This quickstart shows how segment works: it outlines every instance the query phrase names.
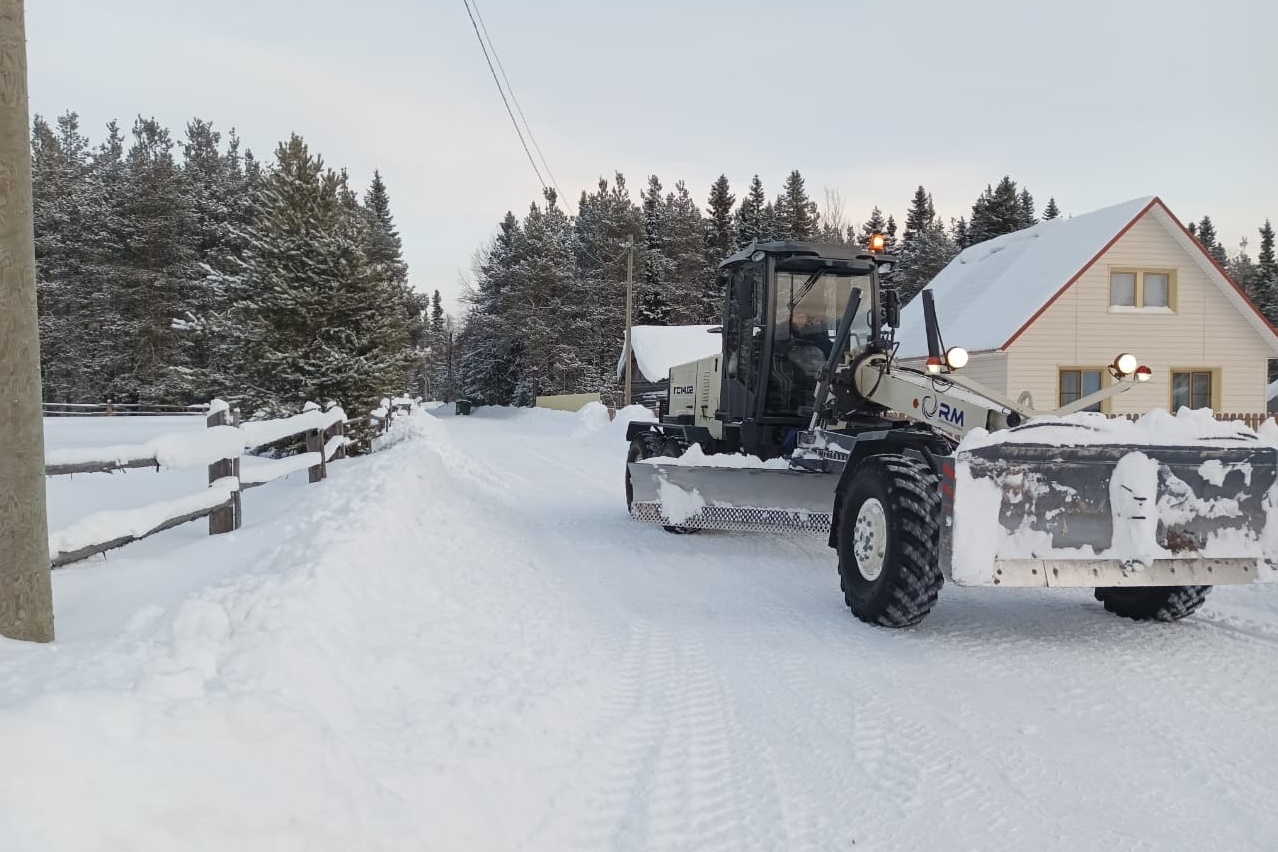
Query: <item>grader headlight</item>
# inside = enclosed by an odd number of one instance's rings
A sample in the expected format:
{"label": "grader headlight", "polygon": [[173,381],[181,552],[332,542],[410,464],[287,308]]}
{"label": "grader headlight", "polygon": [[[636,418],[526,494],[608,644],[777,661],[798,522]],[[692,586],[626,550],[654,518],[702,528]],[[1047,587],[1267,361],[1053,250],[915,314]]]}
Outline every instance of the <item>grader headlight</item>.
{"label": "grader headlight", "polygon": [[1129,376],[1136,372],[1139,365],[1137,357],[1130,353],[1121,353],[1115,359],[1113,363],[1113,367],[1120,376],[1124,377]]}
{"label": "grader headlight", "polygon": [[968,364],[970,357],[968,351],[961,347],[952,347],[945,352],[945,361],[947,366],[953,370],[960,370]]}

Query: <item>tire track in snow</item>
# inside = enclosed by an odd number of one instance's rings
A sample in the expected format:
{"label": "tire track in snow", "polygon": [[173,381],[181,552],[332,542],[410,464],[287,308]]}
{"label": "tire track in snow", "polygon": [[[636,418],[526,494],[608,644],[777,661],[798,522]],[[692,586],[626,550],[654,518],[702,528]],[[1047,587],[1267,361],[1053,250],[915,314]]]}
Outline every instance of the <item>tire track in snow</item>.
{"label": "tire track in snow", "polygon": [[724,684],[696,647],[689,646],[668,629],[649,622],[637,622],[632,628],[623,658],[612,676],[591,733],[584,741],[593,744],[552,799],[552,816],[523,844],[525,848],[707,850],[776,849],[788,847],[766,758],[747,748]]}

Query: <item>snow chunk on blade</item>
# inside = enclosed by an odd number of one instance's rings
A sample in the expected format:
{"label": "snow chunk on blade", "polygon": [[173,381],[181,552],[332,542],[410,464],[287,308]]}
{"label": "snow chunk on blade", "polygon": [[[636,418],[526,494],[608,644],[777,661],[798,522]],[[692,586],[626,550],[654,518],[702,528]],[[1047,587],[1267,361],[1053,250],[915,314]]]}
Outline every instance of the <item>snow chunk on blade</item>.
{"label": "snow chunk on blade", "polygon": [[[952,486],[945,496],[952,504],[951,562],[955,581],[961,584],[1108,585],[1117,582],[1170,585],[1278,581],[1278,448],[1242,423],[1217,422],[1209,412],[1183,410],[1175,416],[1156,410],[1133,422],[1092,413],[1040,419],[1017,428],[993,433],[975,429],[956,449]],[[1015,580],[1008,575],[1017,560],[1030,574]]]}

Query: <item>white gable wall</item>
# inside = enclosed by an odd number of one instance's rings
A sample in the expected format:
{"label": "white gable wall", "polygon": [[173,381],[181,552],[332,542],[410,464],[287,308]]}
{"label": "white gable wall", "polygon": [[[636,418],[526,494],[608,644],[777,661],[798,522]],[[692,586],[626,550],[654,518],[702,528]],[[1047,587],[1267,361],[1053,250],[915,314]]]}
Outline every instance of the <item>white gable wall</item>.
{"label": "white gable wall", "polygon": [[[1029,389],[1039,410],[1056,407],[1058,367],[1105,367],[1119,352],[1130,351],[1155,371],[1153,379],[1111,400],[1114,413],[1140,412],[1171,406],[1170,370],[1189,367],[1219,369],[1218,411],[1233,413],[1265,412],[1267,359],[1275,356],[1273,334],[1263,335],[1210,278],[1202,263],[1158,219],[1167,216],[1157,205],[1131,228],[1009,346],[1008,393],[1012,396]],[[1109,312],[1109,271],[1111,267],[1176,268],[1177,305],[1175,314],[1115,313]]]}

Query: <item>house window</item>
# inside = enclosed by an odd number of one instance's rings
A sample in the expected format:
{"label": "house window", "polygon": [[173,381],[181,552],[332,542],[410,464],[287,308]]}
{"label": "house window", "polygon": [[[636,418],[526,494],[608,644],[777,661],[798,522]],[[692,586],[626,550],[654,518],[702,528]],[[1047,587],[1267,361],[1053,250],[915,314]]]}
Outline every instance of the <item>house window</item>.
{"label": "house window", "polygon": [[[1059,406],[1063,407],[1101,389],[1103,370],[1099,368],[1063,368],[1059,370],[1058,386]],[[1103,410],[1103,401],[1093,404],[1082,410],[1099,412]]]}
{"label": "house window", "polygon": [[1110,309],[1150,309],[1160,312],[1166,312],[1175,308],[1175,275],[1173,270],[1112,269],[1110,273]]}
{"label": "house window", "polygon": [[1216,380],[1212,370],[1192,371],[1172,371],[1172,404],[1171,409],[1173,413],[1183,407],[1195,409],[1213,408],[1213,403]]}

